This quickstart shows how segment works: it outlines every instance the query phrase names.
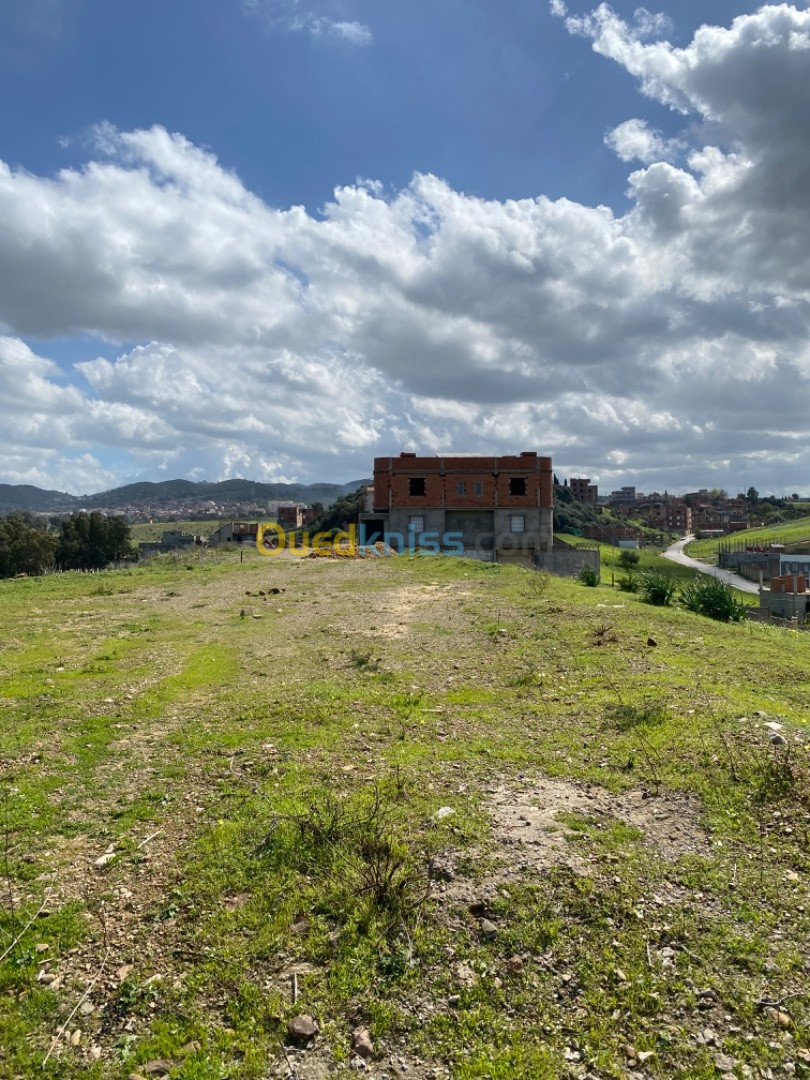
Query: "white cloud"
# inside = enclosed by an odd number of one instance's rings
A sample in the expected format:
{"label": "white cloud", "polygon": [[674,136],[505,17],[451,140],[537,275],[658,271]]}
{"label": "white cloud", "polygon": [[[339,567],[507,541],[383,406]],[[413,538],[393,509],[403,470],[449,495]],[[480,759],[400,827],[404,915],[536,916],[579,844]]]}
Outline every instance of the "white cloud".
{"label": "white cloud", "polygon": [[645,121],[638,119],[631,119],[620,124],[605,135],[605,143],[624,161],[628,162],[638,160],[646,164],[656,161],[671,161],[684,145],[680,139],[665,139],[660,132],[649,128]]}
{"label": "white cloud", "polygon": [[290,33],[295,32],[304,32],[316,37],[331,37],[340,39],[356,46],[366,46],[372,44],[373,36],[369,27],[356,20],[338,19],[328,12],[320,12],[310,4],[304,4],[299,0],[243,0],[243,6],[247,12],[260,18],[267,30]]}
{"label": "white cloud", "polygon": [[341,38],[354,45],[363,46],[371,44],[374,39],[369,28],[357,21],[338,21],[323,17],[312,19],[311,27],[314,34],[327,34]]}
{"label": "white cloud", "polygon": [[[71,460],[115,453],[117,474],[297,476],[354,478],[368,473],[372,456],[402,448],[508,450],[533,447],[553,453],[558,467],[660,488],[699,483],[708,469],[719,483],[803,491],[809,471],[807,403],[810,396],[810,154],[804,127],[810,101],[810,51],[795,44],[810,27],[810,13],[782,4],[736,19],[730,28],[702,27],[684,49],[648,38],[650,20],[627,24],[605,6],[567,24],[634,75],[645,93],[687,115],[681,167],[671,163],[678,146],[638,120],[621,123],[607,138],[621,158],[642,163],[628,178],[629,208],[625,213],[542,197],[502,202],[462,194],[435,176],[419,175],[398,193],[366,180],[339,189],[318,215],[264,204],[210,153],[158,127],[129,133],[101,126],[87,166],[44,178],[0,164],[0,323],[8,328],[0,348],[0,425],[15,432],[16,462],[4,462],[7,475],[67,476]],[[88,353],[67,384],[55,365],[20,340],[80,333],[131,344],[103,357]]]}

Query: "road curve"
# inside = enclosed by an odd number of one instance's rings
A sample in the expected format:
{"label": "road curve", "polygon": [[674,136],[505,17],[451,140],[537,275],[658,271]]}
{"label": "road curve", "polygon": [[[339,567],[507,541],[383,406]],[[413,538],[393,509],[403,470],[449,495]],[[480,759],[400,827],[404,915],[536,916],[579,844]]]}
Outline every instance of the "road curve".
{"label": "road curve", "polygon": [[663,557],[681,565],[686,566],[714,577],[726,584],[734,587],[746,593],[755,594],[759,593],[758,585],[732,572],[708,565],[692,558],[684,554],[684,546],[694,538],[690,535],[676,542],[662,553]]}

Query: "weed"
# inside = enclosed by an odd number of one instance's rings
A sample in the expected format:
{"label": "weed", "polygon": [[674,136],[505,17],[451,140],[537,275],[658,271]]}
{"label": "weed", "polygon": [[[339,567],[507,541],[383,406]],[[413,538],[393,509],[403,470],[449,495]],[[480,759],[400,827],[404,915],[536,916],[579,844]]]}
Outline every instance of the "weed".
{"label": "weed", "polygon": [[328,879],[332,885],[329,911],[343,923],[357,917],[359,904],[363,920],[379,916],[396,923],[411,920],[425,903],[429,892],[428,871],[431,857],[423,837],[409,828],[399,812],[404,790],[401,783],[374,786],[373,792],[342,799],[329,790],[319,792],[301,805],[283,813],[276,813],[270,829],[257,846],[257,853],[285,862],[290,860],[300,873]]}
{"label": "weed", "polygon": [[655,569],[646,569],[639,574],[639,590],[644,600],[651,605],[662,607],[669,606],[672,602],[677,590],[677,585],[671,576]]}
{"label": "weed", "polygon": [[619,731],[625,732],[659,726],[667,722],[670,718],[669,711],[661,704],[657,702],[644,702],[637,704],[610,704],[606,706],[606,713],[614,722]]}
{"label": "weed", "polygon": [[581,568],[578,577],[578,579],[581,584],[587,587],[597,587],[599,583],[599,578],[597,572],[593,567],[586,565]]}
{"label": "weed", "polygon": [[374,655],[369,651],[364,651],[352,650],[348,656],[352,665],[359,670],[374,673],[379,671],[382,661],[380,657]]}
{"label": "weed", "polygon": [[745,618],[747,606],[737,598],[733,589],[717,579],[706,575],[703,575],[680,589],[680,602],[688,610],[722,622],[738,622]]}

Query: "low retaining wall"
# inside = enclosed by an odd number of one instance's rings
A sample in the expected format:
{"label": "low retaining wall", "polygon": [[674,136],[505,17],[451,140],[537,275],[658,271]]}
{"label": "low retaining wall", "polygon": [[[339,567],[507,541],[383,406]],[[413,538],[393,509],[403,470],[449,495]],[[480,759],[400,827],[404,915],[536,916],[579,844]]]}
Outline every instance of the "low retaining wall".
{"label": "low retaining wall", "polygon": [[591,567],[595,572],[599,581],[601,567],[599,550],[589,549],[571,549],[567,550],[553,550],[549,552],[538,552],[535,557],[535,567],[557,576],[577,578],[584,567]]}

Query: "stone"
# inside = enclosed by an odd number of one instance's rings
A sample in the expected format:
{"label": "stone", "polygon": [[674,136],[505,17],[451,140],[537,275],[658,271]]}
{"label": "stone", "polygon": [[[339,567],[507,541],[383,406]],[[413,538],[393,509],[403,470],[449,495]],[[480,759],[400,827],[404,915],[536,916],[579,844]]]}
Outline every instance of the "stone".
{"label": "stone", "polygon": [[489,919],[483,918],[480,923],[480,929],[482,936],[485,941],[493,941],[498,935],[498,928]]}
{"label": "stone", "polygon": [[648,637],[647,641],[646,643],[648,647],[656,647],[658,643],[657,642],[653,637]]}
{"label": "stone", "polygon": [[154,1059],[143,1066],[143,1071],[146,1076],[168,1076],[177,1063],[168,1059]]}
{"label": "stone", "polygon": [[362,1059],[367,1060],[372,1057],[374,1049],[369,1031],[365,1028],[358,1028],[352,1034],[352,1050]]}
{"label": "stone", "polygon": [[311,1039],[318,1033],[319,1029],[317,1022],[309,1014],[301,1014],[291,1019],[288,1023],[288,1033],[291,1039],[300,1042],[305,1042]]}

